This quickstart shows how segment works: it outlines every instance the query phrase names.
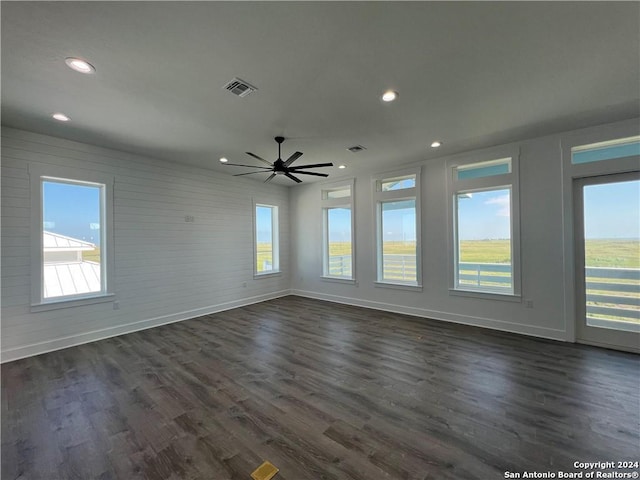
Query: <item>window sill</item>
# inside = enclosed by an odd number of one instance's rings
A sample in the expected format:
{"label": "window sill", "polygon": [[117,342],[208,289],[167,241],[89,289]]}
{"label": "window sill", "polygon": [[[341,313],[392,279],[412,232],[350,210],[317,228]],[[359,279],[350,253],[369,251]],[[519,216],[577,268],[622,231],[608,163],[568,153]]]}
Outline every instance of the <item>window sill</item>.
{"label": "window sill", "polygon": [[356,280],[354,279],[337,277],[323,276],[322,275],[321,280],[324,281],[338,283],[355,285],[356,284]]}
{"label": "window sill", "polygon": [[521,295],[517,294],[509,293],[491,292],[471,290],[466,290],[450,288],[449,290],[449,294],[455,296],[468,297],[472,298],[476,298],[488,300],[493,300],[509,302],[521,302]]}
{"label": "window sill", "polygon": [[412,284],[407,284],[395,283],[375,281],[374,286],[378,288],[385,288],[401,290],[412,291],[417,291],[421,292],[423,290],[422,285]]}
{"label": "window sill", "polygon": [[254,279],[260,279],[274,277],[279,276],[283,273],[280,271],[274,271],[272,272],[258,273],[254,273]]}
{"label": "window sill", "polygon": [[105,303],[114,301],[116,295],[112,294],[102,294],[95,296],[80,298],[54,300],[37,304],[32,304],[30,310],[33,313],[42,312],[52,310],[77,307],[87,305]]}

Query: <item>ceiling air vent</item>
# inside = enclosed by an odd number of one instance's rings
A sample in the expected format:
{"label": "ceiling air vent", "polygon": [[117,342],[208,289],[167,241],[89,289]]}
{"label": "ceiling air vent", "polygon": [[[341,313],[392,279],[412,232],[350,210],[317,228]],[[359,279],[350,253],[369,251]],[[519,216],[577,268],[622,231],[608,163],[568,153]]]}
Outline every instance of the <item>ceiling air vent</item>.
{"label": "ceiling air vent", "polygon": [[347,150],[353,153],[358,153],[366,149],[364,146],[360,145],[357,145],[347,148]]}
{"label": "ceiling air vent", "polygon": [[227,90],[237,96],[241,97],[245,97],[258,89],[247,82],[238,78],[234,78],[224,86],[223,89]]}

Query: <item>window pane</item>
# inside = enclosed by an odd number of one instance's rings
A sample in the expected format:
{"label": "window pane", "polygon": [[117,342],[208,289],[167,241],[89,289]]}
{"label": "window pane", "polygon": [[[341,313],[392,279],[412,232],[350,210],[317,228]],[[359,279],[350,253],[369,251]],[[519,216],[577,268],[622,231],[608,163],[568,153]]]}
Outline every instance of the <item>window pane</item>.
{"label": "window pane", "polygon": [[258,273],[274,271],[273,252],[273,214],[272,207],[264,206],[256,206],[256,246],[257,250],[256,255],[257,262],[256,269]]}
{"label": "window pane", "polygon": [[399,190],[403,189],[414,188],[416,183],[416,175],[407,175],[409,176],[395,177],[397,178],[386,179],[381,182],[381,191],[388,191]]}
{"label": "window pane", "polygon": [[82,185],[51,181],[42,181],[43,217],[43,298],[47,299],[64,296],[85,294],[102,291],[101,252],[101,186]]}
{"label": "window pane", "polygon": [[513,280],[511,250],[511,193],[509,188],[495,190],[461,193],[456,196],[457,208],[457,234],[458,266],[457,287],[490,292],[513,292]]}
{"label": "window pane", "polygon": [[324,198],[329,199],[342,198],[349,197],[351,194],[351,189],[348,187],[344,188],[342,188],[334,190],[326,190],[324,193]]}
{"label": "window pane", "polygon": [[416,216],[415,199],[402,201],[386,202],[381,203],[382,213],[382,281],[417,282],[416,259]]}
{"label": "window pane", "polygon": [[457,180],[464,180],[473,179],[511,173],[511,158],[506,158],[504,159],[494,160],[456,167]]}
{"label": "window pane", "polygon": [[589,326],[629,331],[640,331],[640,181],[629,181],[585,186],[583,194],[584,202],[584,232],[586,303],[586,321]]}
{"label": "window pane", "polygon": [[572,148],[572,164],[588,163],[598,161],[616,159],[633,156],[640,156],[640,136],[630,138],[576,147]]}
{"label": "window pane", "polygon": [[347,208],[329,208],[327,211],[327,252],[326,250],[327,259],[325,275],[336,277],[352,278],[352,246],[351,223],[351,210]]}

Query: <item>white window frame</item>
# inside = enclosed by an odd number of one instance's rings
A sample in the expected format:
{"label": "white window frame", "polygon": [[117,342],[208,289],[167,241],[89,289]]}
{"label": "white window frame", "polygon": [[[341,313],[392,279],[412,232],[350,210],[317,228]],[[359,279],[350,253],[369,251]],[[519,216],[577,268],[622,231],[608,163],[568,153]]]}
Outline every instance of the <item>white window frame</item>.
{"label": "white window frame", "polygon": [[[450,158],[446,161],[448,194],[449,228],[448,227],[450,272],[449,291],[451,295],[456,295],[510,301],[521,301],[520,200],[519,173],[519,162],[520,150],[518,146],[506,146],[465,154]],[[511,262],[512,266],[512,292],[495,290],[488,288],[459,285],[458,277],[459,273],[458,264],[458,223],[457,198],[458,194],[488,191],[501,189],[510,189]],[[458,167],[463,167],[473,164],[494,161],[507,158],[511,158],[511,167],[509,173],[500,174],[478,178],[458,180],[456,172]]]}
{"label": "white window frame", "polygon": [[[355,195],[355,178],[322,184],[321,193],[321,202],[323,223],[322,236],[322,273],[321,278],[324,280],[344,283],[355,284],[356,280],[355,225],[354,197]],[[329,243],[328,220],[328,210],[332,208],[346,208],[350,210],[351,214],[351,277],[341,276],[333,276],[329,274],[329,260],[328,251]],[[335,198],[328,198],[328,193],[332,191],[344,190],[349,188],[350,194],[348,197]]]}
{"label": "white window frame", "polygon": [[[106,175],[81,169],[39,164],[29,164],[31,199],[31,311],[36,312],[114,301],[113,277],[114,264],[113,245],[113,177]],[[101,209],[100,227],[101,243],[101,291],[75,295],[69,295],[50,298],[44,298],[43,224],[43,185],[44,181],[100,187],[101,191],[100,199]]]}
{"label": "white window frame", "polygon": [[[259,202],[254,200],[253,202],[253,267],[255,279],[268,277],[281,274],[280,265],[280,258],[279,253],[280,247],[279,214],[280,206],[270,203]],[[258,254],[257,227],[257,207],[264,207],[269,208],[273,211],[271,216],[272,224],[272,270],[264,272],[258,272],[257,267]]]}
{"label": "white window frame", "polygon": [[[421,166],[416,167],[374,175],[372,179],[373,187],[375,238],[375,254],[376,276],[375,286],[380,287],[421,291],[422,287],[421,222]],[[383,252],[382,245],[383,241],[382,228],[382,204],[389,201],[415,200],[416,220],[416,282],[391,281],[383,279]],[[394,190],[382,191],[382,183],[393,179],[415,175],[415,187]]]}

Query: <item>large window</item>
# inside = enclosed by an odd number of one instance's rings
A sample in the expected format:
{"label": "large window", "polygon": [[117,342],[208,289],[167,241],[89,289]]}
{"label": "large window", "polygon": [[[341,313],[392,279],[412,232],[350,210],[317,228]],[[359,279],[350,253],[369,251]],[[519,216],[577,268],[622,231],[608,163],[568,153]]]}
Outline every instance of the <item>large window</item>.
{"label": "large window", "polygon": [[41,174],[36,167],[32,174],[34,232],[33,261],[33,278],[39,280],[32,283],[33,306],[60,305],[66,302],[81,301],[108,296],[109,286],[108,276],[111,252],[107,234],[110,229],[107,212],[110,196],[110,182],[88,181],[76,178],[73,171],[62,171],[71,175],[63,177]]}
{"label": "large window", "polygon": [[419,212],[420,204],[419,194],[420,190],[420,180],[419,169],[394,175],[384,176],[376,179],[374,185],[374,194],[376,206],[377,284],[391,284],[413,286],[421,286],[420,237],[420,216]]}
{"label": "large window", "polygon": [[278,206],[255,204],[255,217],[254,221],[255,227],[255,275],[261,275],[270,274],[279,272],[279,245]]}
{"label": "large window", "polygon": [[353,208],[353,180],[346,183],[333,184],[322,189],[323,229],[323,277],[330,279],[338,279],[352,281],[355,277],[354,273]]}
{"label": "large window", "polygon": [[517,154],[485,160],[469,159],[465,161],[449,162],[453,218],[453,290],[494,294],[519,295],[518,193],[517,188]]}

